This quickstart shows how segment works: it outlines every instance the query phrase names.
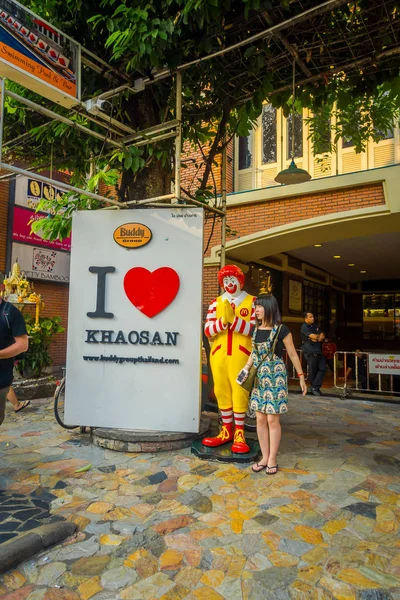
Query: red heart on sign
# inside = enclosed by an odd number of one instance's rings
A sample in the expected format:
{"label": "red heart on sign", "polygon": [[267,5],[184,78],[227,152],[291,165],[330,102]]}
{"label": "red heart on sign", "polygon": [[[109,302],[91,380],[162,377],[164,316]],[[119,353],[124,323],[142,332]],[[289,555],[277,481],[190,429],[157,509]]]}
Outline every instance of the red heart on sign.
{"label": "red heart on sign", "polygon": [[180,280],[176,271],[168,267],[161,267],[152,272],[142,267],[134,267],[127,272],[124,278],[124,289],[128,298],[135,307],[149,318],[152,318],[170,305],[177,295],[180,285]]}

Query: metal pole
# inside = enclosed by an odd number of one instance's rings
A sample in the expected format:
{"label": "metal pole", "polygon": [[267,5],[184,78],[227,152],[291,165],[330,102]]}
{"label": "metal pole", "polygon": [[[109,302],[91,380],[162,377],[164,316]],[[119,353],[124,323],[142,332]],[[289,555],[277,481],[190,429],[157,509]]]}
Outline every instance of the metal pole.
{"label": "metal pole", "polygon": [[134,134],[122,137],[120,141],[126,144],[130,143],[134,143],[141,140],[146,139],[152,139],[151,136],[162,133],[165,131],[175,129],[178,127],[179,123],[177,120],[172,120],[138,131],[134,132]]}
{"label": "metal pole", "polygon": [[[56,181],[43,176],[39,174],[35,174],[35,179],[39,180],[52,186],[56,186],[61,189],[68,192],[73,192],[84,195],[90,198],[116,205],[117,206],[125,207],[127,203],[121,203],[117,201],[101,195],[97,194],[78,188],[69,185],[61,181]],[[31,172],[24,169],[19,168],[13,165],[0,162],[0,170],[10,171],[10,172],[19,174],[27,176],[31,176],[33,174]]]}
{"label": "metal pole", "polygon": [[[173,205],[168,204],[155,202],[151,202],[146,208],[151,208],[176,209],[189,209],[194,207],[192,205],[184,204],[171,204]],[[109,207],[104,207],[98,210],[120,210],[120,206],[107,206]]]}
{"label": "metal pole", "polygon": [[3,134],[4,130],[4,113],[5,91],[5,82],[4,78],[1,79],[0,90],[1,97],[0,102],[0,165],[2,161]]}
{"label": "metal pole", "polygon": [[188,202],[192,203],[204,209],[219,215],[223,217],[224,214],[222,210],[208,205],[203,203],[203,202],[190,198],[186,198],[185,201]]}
{"label": "metal pole", "polygon": [[220,264],[220,268],[224,267],[226,263],[226,194],[226,182],[227,160],[227,149],[224,136],[222,152],[222,207],[223,215],[221,221],[221,247]]}
{"label": "metal pole", "polygon": [[175,142],[175,195],[179,204],[181,196],[181,163],[182,141],[182,76],[181,72],[176,72],[176,113],[175,117],[178,122],[177,135]]}
{"label": "metal pole", "polygon": [[20,96],[6,89],[5,94],[38,112],[58,121],[62,122],[91,136],[111,144],[119,148],[124,149],[124,145],[111,139],[108,137],[87,128],[80,124],[58,114],[38,104]]}
{"label": "metal pole", "polygon": [[130,206],[131,205],[138,205],[145,204],[151,202],[159,201],[163,200],[167,200],[171,199],[175,197],[175,194],[171,193],[171,194],[164,195],[150,198],[142,200],[133,200],[125,202],[124,205]]}
{"label": "metal pole", "polygon": [[137,147],[139,147],[163,140],[179,136],[179,133],[178,133],[174,131],[169,133],[168,133],[152,137],[153,138],[145,139],[143,140],[138,142],[134,142],[127,144],[127,148],[133,145]]}
{"label": "metal pole", "polygon": [[[138,201],[134,200],[123,203],[124,206],[129,206],[134,205],[134,206],[157,202],[157,201],[164,200],[172,199],[176,197],[175,194],[170,194],[166,195],[142,200]],[[185,198],[185,202],[188,202],[209,211],[219,215],[223,217],[223,211],[219,209],[205,204],[197,200],[190,198]],[[167,205],[167,207],[179,207],[182,205]]]}

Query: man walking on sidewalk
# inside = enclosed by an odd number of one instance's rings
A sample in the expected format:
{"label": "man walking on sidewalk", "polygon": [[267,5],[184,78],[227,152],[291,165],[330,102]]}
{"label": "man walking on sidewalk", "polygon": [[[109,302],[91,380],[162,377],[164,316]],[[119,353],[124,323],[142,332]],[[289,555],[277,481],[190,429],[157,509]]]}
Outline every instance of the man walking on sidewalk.
{"label": "man walking on sidewalk", "polygon": [[309,312],[304,313],[304,322],[301,328],[302,350],[306,361],[308,365],[308,379],[310,383],[312,395],[321,396],[321,388],[326,370],[326,362],[322,350],[322,343],[325,338],[325,336],[314,322],[314,315]]}
{"label": "man walking on sidewalk", "polygon": [[[24,320],[22,315],[18,309],[8,302],[4,301],[0,296],[0,425],[4,422],[6,398],[13,380],[14,357],[28,350],[28,338]],[[0,284],[0,292],[3,292],[4,286],[2,282]]]}

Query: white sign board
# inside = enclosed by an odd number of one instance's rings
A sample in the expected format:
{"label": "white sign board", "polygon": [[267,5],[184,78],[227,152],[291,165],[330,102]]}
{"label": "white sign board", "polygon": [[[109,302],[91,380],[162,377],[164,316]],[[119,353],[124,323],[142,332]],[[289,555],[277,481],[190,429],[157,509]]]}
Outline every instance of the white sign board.
{"label": "white sign board", "polygon": [[388,354],[369,354],[369,373],[372,374],[395,375],[400,375],[400,355]]}
{"label": "white sign board", "polygon": [[13,264],[18,260],[22,270],[28,279],[42,281],[50,281],[58,283],[69,283],[70,259],[70,254],[66,252],[62,252],[49,248],[37,247],[13,242],[12,247],[11,264]]}
{"label": "white sign board", "polygon": [[165,209],[78,212],[74,214],[72,241],[67,361],[67,377],[65,419],[70,424],[130,429],[187,432],[198,432],[200,416],[203,223],[203,209]]}

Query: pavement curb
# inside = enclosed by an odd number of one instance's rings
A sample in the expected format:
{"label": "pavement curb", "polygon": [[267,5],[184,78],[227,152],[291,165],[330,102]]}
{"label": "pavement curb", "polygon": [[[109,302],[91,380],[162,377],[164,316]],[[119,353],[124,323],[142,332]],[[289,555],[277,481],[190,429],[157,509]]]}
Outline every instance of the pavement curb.
{"label": "pavement curb", "polygon": [[28,559],[37,553],[64,540],[67,537],[75,533],[77,527],[75,523],[68,521],[50,524],[46,524],[18,536],[5,542],[0,545],[0,573],[3,573]]}

